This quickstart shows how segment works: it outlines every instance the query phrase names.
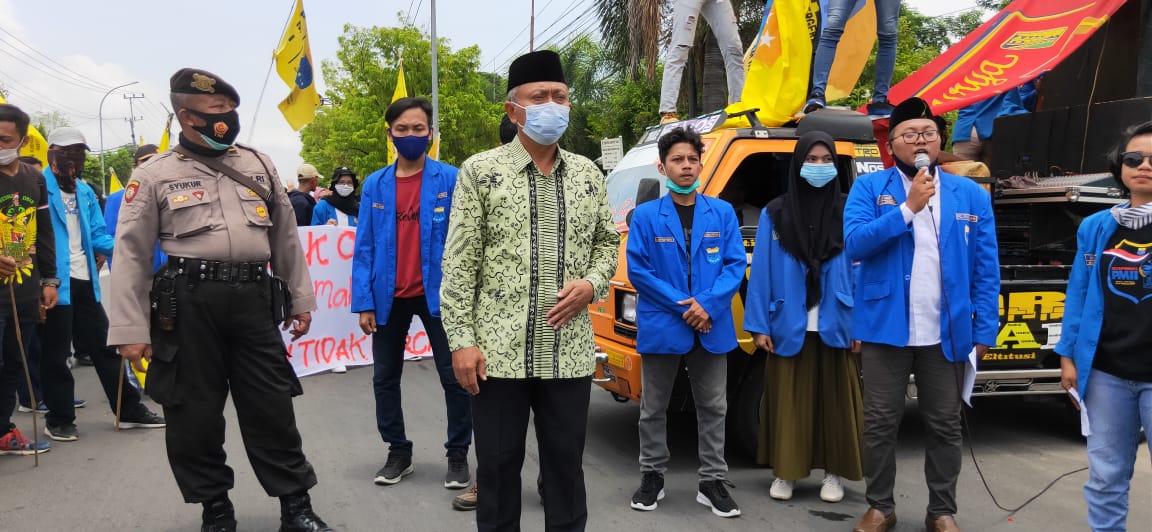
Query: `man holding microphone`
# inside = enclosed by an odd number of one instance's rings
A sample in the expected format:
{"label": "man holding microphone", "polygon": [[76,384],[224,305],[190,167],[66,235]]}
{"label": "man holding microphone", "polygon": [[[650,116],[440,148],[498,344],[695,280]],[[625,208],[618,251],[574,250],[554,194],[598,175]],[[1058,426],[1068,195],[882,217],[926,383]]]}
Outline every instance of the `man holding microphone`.
{"label": "man holding microphone", "polygon": [[896,167],[858,177],[845,205],[845,248],[850,259],[860,263],[854,310],[854,338],[862,340],[863,407],[864,413],[863,462],[869,508],[853,531],[883,532],[896,524],[894,497],[897,437],[910,374],[915,374],[926,432],[925,474],[929,500],[925,522],[928,531],[956,531],[956,486],[962,459],[961,390],[965,362],[972,351],[980,358],[995,343],[998,325],[999,264],[990,196],[973,181],[943,172],[936,165],[943,133],[927,102],[913,97],[897,106],[891,115],[889,147],[896,160]]}

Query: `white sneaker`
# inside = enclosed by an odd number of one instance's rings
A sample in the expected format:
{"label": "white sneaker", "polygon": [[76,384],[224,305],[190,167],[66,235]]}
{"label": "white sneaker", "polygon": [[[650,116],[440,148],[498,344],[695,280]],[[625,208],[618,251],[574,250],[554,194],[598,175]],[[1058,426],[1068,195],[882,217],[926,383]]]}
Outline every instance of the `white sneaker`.
{"label": "white sneaker", "polygon": [[347,372],[348,371],[346,366],[344,365],[340,365],[338,366],[334,366],[331,370],[332,373],[342,374]]}
{"label": "white sneaker", "polygon": [[844,491],[842,478],[836,475],[830,474],[826,474],[822,482],[823,485],[820,492],[820,496],[821,500],[831,503],[840,502],[844,497]]}
{"label": "white sneaker", "polygon": [[777,478],[773,482],[770,488],[769,494],[771,498],[779,500],[790,500],[793,495],[793,490],[795,481],[781,479]]}

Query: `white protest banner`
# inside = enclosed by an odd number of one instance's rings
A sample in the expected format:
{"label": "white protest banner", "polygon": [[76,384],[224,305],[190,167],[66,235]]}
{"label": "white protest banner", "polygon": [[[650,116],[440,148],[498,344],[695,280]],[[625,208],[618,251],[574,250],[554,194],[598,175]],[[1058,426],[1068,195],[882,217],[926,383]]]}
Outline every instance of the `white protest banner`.
{"label": "white protest banner", "polygon": [[[348,366],[369,365],[373,363],[371,336],[365,335],[359,327],[359,315],[351,312],[351,284],[352,262],[356,234],[355,228],[325,225],[298,228],[299,236],[311,277],[318,308],[312,314],[310,333],[295,341],[285,332],[283,336],[294,370],[299,377],[327,371],[339,365]],[[418,319],[413,319],[405,345],[405,358],[418,360],[432,353],[423,327]]]}

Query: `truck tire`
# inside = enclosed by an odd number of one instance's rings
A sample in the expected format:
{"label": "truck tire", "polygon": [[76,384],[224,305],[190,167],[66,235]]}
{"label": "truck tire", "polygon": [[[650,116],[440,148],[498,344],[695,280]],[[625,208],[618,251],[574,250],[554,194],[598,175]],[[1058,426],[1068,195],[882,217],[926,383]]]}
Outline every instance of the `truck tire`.
{"label": "truck tire", "polygon": [[756,459],[761,420],[761,407],[764,388],[764,372],[765,356],[756,356],[754,360],[748,364],[744,376],[734,396],[729,402],[729,416],[733,424],[731,434],[738,449],[752,460]]}

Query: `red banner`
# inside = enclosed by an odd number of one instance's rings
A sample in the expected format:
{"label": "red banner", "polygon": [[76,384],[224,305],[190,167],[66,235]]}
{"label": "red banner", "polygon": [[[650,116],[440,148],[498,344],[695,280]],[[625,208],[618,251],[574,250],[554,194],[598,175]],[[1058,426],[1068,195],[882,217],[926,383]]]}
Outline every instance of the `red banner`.
{"label": "red banner", "polygon": [[1082,45],[1127,0],[1016,0],[965,38],[891,89],[889,101],[900,102],[909,97],[918,96],[930,104],[934,113],[938,114],[963,107],[1004,92],[1033,79],[1052,68]]}

